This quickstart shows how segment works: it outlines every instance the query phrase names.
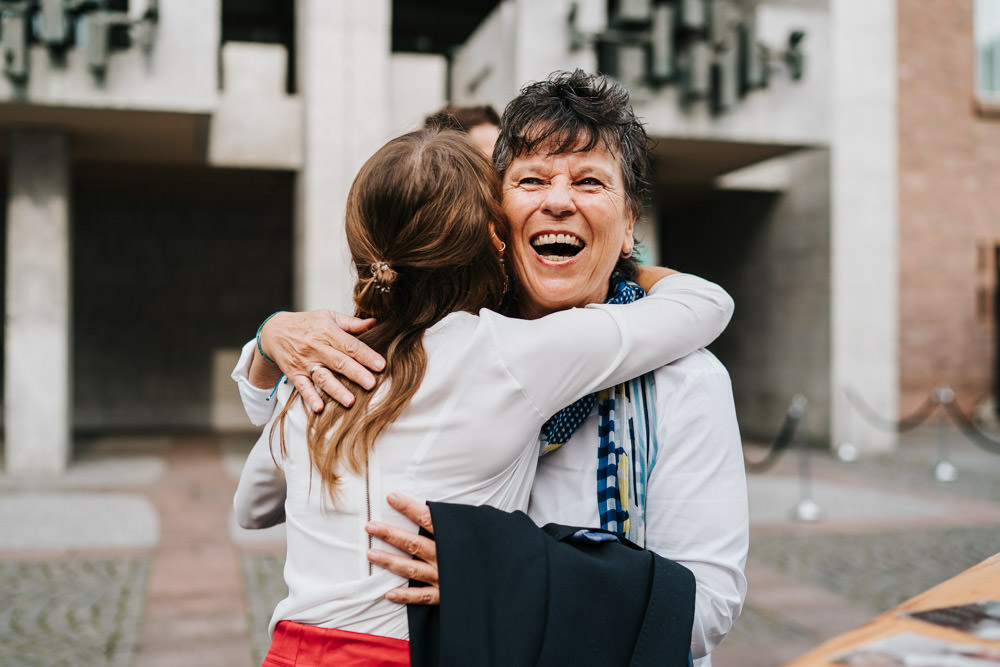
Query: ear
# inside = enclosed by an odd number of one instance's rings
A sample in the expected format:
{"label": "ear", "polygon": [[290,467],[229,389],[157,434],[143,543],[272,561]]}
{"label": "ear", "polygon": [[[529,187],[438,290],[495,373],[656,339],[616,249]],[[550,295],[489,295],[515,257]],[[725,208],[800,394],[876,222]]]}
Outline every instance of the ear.
{"label": "ear", "polygon": [[623,256],[627,256],[631,254],[635,243],[633,234],[636,220],[636,216],[630,214],[630,216],[626,223],[625,231],[621,251]]}
{"label": "ear", "polygon": [[507,245],[497,236],[495,229],[495,224],[491,221],[489,224],[489,230],[493,246],[499,256],[502,256]]}

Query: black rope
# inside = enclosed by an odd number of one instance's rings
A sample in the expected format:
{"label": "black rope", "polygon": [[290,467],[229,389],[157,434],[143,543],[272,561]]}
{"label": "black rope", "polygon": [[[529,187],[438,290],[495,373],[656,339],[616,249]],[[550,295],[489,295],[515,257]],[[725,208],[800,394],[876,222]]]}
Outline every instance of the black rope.
{"label": "black rope", "polygon": [[945,407],[948,413],[954,420],[957,424],[960,430],[975,444],[985,451],[995,454],[1000,454],[1000,442],[992,438],[981,430],[969,416],[963,412],[956,402],[953,400],[946,403]]}
{"label": "black rope", "polygon": [[933,394],[928,395],[924,403],[908,416],[898,420],[887,419],[879,415],[867,405],[857,393],[848,387],[845,391],[846,396],[860,413],[871,422],[884,429],[901,433],[914,429],[922,424],[933,414],[939,403]]}
{"label": "black rope", "polygon": [[745,461],[746,469],[750,474],[765,472],[774,465],[791,442],[804,413],[803,401],[795,400],[786,412],[786,417],[776,438],[764,458],[758,462]]}

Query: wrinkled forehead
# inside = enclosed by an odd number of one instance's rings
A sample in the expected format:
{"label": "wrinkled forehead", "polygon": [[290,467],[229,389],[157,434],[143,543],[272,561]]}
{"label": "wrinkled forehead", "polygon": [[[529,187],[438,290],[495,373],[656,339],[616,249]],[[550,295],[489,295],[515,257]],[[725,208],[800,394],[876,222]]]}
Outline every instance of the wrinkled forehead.
{"label": "wrinkled forehead", "polygon": [[554,155],[573,153],[583,153],[595,150],[605,150],[616,162],[621,162],[621,152],[612,131],[603,131],[598,127],[574,123],[563,123],[542,122],[529,125],[516,135],[512,149],[512,155],[515,159],[529,157],[548,157]]}

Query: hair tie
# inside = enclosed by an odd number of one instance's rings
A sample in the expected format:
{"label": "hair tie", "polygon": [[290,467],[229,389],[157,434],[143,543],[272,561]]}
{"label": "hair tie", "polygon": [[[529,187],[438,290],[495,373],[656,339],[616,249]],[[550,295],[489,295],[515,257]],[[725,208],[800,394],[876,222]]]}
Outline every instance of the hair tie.
{"label": "hair tie", "polygon": [[395,280],[398,274],[384,261],[375,261],[370,266],[370,271],[377,290],[382,293],[388,293],[391,289],[391,285]]}

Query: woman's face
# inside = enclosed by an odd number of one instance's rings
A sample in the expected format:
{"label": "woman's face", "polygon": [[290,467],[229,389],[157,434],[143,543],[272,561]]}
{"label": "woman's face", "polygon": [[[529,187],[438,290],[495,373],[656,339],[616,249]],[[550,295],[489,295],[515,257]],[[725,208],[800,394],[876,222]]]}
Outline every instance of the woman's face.
{"label": "woman's face", "polygon": [[522,316],[532,318],[560,310],[605,300],[611,273],[621,253],[632,251],[635,217],[627,205],[620,162],[601,144],[590,151],[547,155],[544,145],[538,152],[513,159],[504,177],[502,203],[510,224],[511,254],[520,283],[522,302]]}

